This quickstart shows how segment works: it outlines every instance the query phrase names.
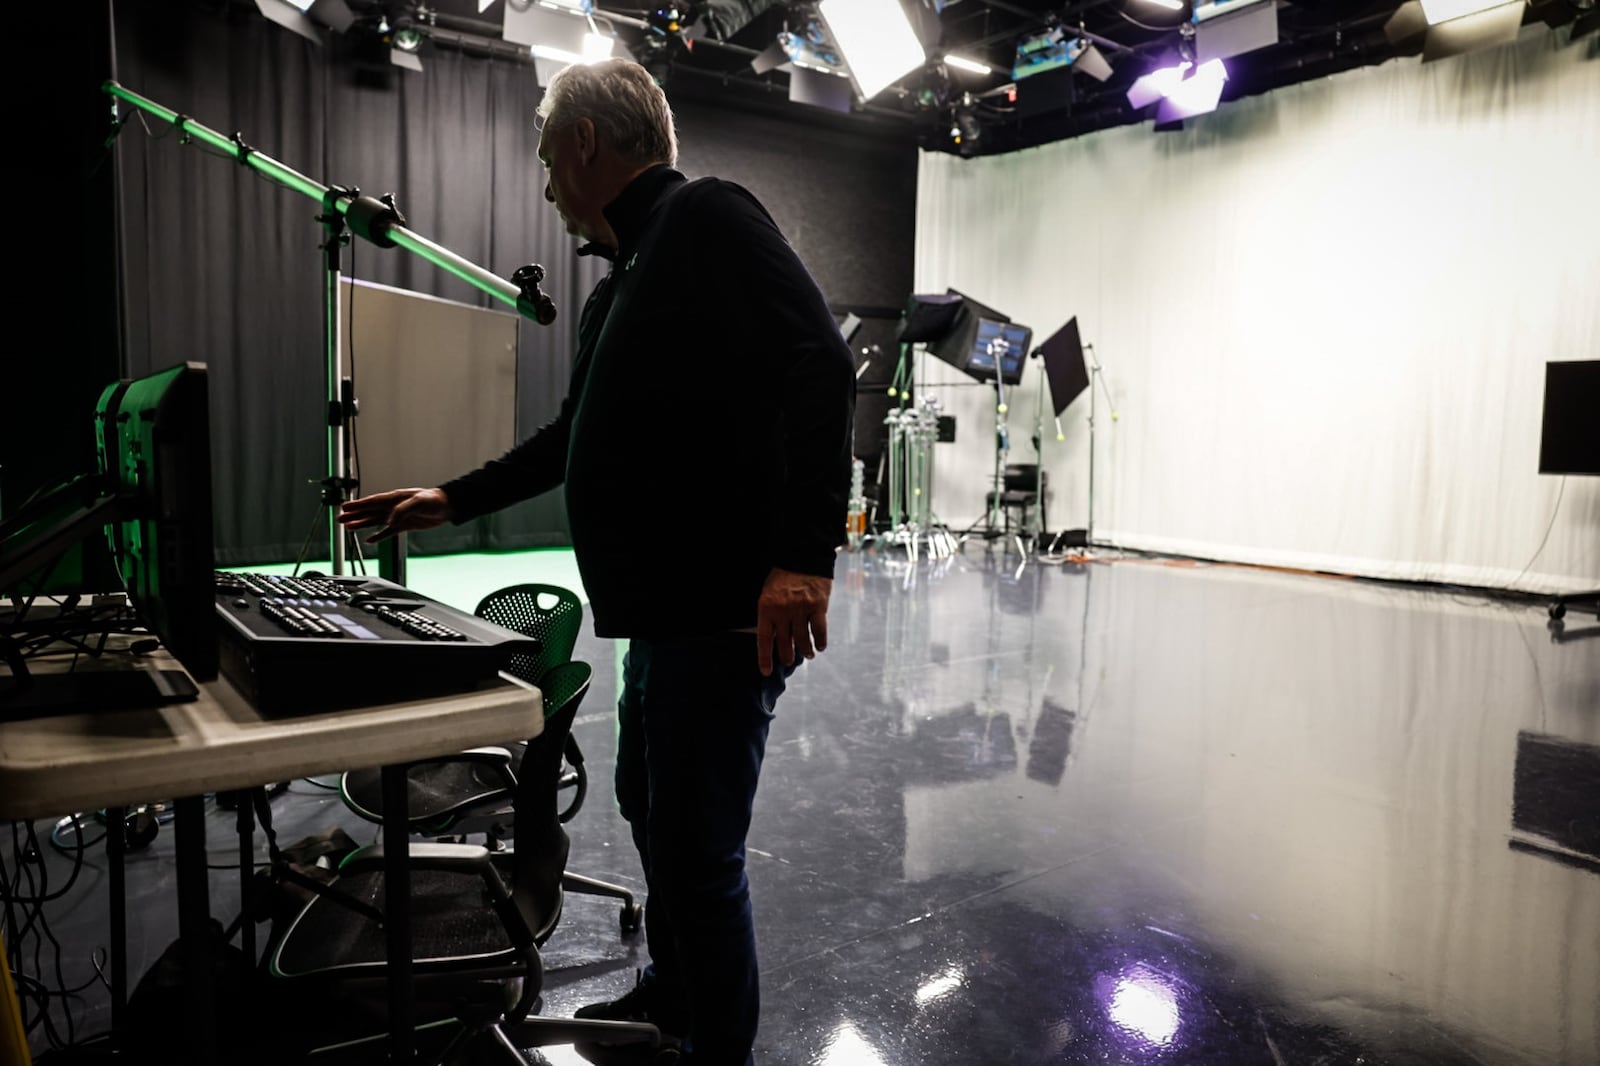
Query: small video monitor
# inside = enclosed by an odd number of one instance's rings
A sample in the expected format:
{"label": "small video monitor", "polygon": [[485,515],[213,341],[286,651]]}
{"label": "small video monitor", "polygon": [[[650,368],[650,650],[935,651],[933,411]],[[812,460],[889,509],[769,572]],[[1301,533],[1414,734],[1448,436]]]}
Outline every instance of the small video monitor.
{"label": "small video monitor", "polygon": [[997,319],[979,318],[965,368],[970,375],[981,380],[993,380],[998,376],[1005,384],[1014,385],[1020,384],[1024,363],[1028,354],[1032,331],[1027,327]]}
{"label": "small video monitor", "polygon": [[215,615],[210,446],[207,377],[205,364],[187,363],[128,382],[107,386],[97,410],[97,439],[101,449],[101,467],[112,491],[121,501],[120,520],[107,525],[113,555],[125,589],[137,613],[197,681],[217,677],[218,651]]}
{"label": "small video monitor", "polygon": [[89,538],[106,535],[121,584],[139,620],[189,672],[162,669],[33,671],[15,663],[9,685],[0,684],[0,721],[58,713],[143,707],[196,698],[195,682],[215,679],[218,668],[207,381],[205,365],[189,362],[136,380],[114,382],[104,390],[95,411],[94,429],[99,460],[95,471],[86,473],[0,521],[0,592],[28,587],[71,547]]}
{"label": "small video monitor", "polygon": [[1600,399],[1600,360],[1551,361],[1546,364],[1542,425],[1539,459],[1539,473],[1549,475],[1600,475],[1600,432],[1596,431],[1596,401]]}

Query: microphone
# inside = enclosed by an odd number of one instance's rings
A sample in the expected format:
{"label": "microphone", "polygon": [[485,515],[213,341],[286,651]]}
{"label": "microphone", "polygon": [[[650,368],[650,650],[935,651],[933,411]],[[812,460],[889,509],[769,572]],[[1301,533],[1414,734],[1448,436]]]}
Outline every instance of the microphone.
{"label": "microphone", "polygon": [[550,325],[557,318],[557,308],[553,299],[541,289],[540,284],[545,276],[545,269],[540,264],[531,264],[518,268],[510,279],[519,289],[518,310],[542,325]]}

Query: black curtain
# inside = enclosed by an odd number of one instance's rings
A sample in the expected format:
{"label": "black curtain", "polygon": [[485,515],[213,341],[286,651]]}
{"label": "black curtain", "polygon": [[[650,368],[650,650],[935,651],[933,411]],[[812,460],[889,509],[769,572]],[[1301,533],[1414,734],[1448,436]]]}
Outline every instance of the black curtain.
{"label": "black curtain", "polygon": [[[549,330],[524,320],[519,351],[517,432],[525,434],[554,414],[566,387],[582,300],[599,276],[599,264],[578,258],[555,213],[544,204],[533,116],[540,94],[530,65],[443,52],[429,55],[423,74],[366,64],[340,40],[321,48],[252,15],[227,17],[172,5],[133,4],[118,8],[117,76],[127,87],[223,132],[239,131],[247,143],[318,181],[395,194],[411,228],[504,277],[529,261],[543,262],[562,315]],[[119,177],[126,372],[134,376],[190,359],[210,366],[217,553],[222,564],[294,559],[315,521],[310,557],[326,557],[326,535],[316,482],[326,474],[325,375],[321,321],[323,277],[316,203],[195,146],[181,146],[169,126],[131,118],[121,137]],[[515,548],[570,543],[561,494],[552,493],[458,529],[446,528],[416,539],[421,552]],[[402,250],[382,250],[356,239],[344,257],[346,270],[361,278],[482,306],[499,306],[467,285]],[[442,410],[419,434],[451,433],[453,413]]]}
{"label": "black curtain", "polygon": [[[524,321],[519,359],[518,432],[524,435],[555,414],[568,381],[580,309],[605,263],[581,258],[543,198],[533,117],[540,94],[531,65],[440,50],[426,55],[421,74],[370,63],[346,37],[320,48],[236,6],[228,14],[149,0],[118,5],[117,75],[126,86],[224,132],[240,131],[248,143],[320,182],[359,186],[366,193],[395,192],[411,228],[505,277],[530,260],[544,263],[563,316],[548,330]],[[192,358],[211,366],[217,557],[227,564],[294,559],[319,509],[316,481],[326,474],[321,310],[322,274],[316,204],[229,161],[183,146],[161,124],[132,121],[121,137],[118,176],[127,372],[137,374]],[[713,174],[745,184],[764,201],[837,309],[898,308],[911,288],[917,156],[911,128],[740,95],[717,80],[674,76],[667,89],[678,117],[683,169],[692,177]],[[502,549],[570,543],[559,491],[457,529],[436,530],[415,539],[418,552]],[[357,241],[353,265],[357,277],[484,306],[490,300],[418,258]],[[884,405],[868,402],[858,413],[858,449],[875,470]],[[874,317],[856,341],[893,347],[893,321]],[[684,301],[717,300],[688,277],[682,280]],[[449,433],[452,414],[443,411],[418,433]],[[323,524],[312,538],[313,555],[326,553]]]}

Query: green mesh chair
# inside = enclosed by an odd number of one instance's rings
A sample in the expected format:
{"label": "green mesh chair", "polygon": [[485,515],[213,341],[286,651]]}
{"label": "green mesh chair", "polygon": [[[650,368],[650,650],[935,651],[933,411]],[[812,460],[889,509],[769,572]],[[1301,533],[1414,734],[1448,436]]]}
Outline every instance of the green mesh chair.
{"label": "green mesh chair", "polygon": [[[526,747],[522,743],[476,749],[413,764],[407,770],[408,816],[412,832],[424,835],[462,837],[482,831],[493,844],[515,834],[513,797]],[[550,672],[569,661],[582,628],[582,602],[569,590],[553,585],[521,584],[490,593],[476,608],[475,615],[538,640],[542,648],[537,655],[514,655],[506,672],[542,689]],[[344,802],[354,813],[377,824],[383,821],[381,769],[371,768],[343,774],[340,789]],[[621,900],[619,924],[624,935],[631,935],[641,927],[642,909],[629,889],[568,872],[563,885],[569,891]],[[571,794],[557,818],[565,824],[579,811],[587,792],[587,775],[581,751],[568,730],[558,752],[567,763],[559,775],[558,789]]]}
{"label": "green mesh chair", "polygon": [[[510,825],[500,825],[495,815],[509,812],[510,789],[524,746],[516,743],[505,746],[486,747],[412,765],[408,770],[408,813],[414,833],[437,836],[448,833],[486,832],[499,837]],[[547,584],[520,584],[491,593],[478,604],[475,615],[538,640],[542,646],[536,655],[514,655],[506,671],[537,687],[550,669],[570,661],[583,625],[582,601],[569,589]],[[373,823],[383,822],[381,769],[368,768],[345,773],[340,780],[340,796],[352,812]],[[559,817],[568,822],[580,809],[587,792],[587,775],[581,751],[570,735],[563,755],[568,765],[562,774],[560,789],[572,792]]]}
{"label": "green mesh chair", "polygon": [[[546,671],[542,688],[546,710],[543,733],[529,741],[513,791],[518,830],[515,850],[494,852],[473,844],[411,844],[409,863],[418,1045],[434,1049],[418,1062],[451,1063],[500,1061],[526,1066],[520,1049],[580,1041],[658,1045],[661,1036],[654,1026],[536,1016],[543,975],[539,949],[552,934],[561,916],[569,840],[557,816],[557,786],[564,744],[592,676],[588,663],[569,662]],[[301,909],[268,956],[275,1000],[312,1005],[332,1022],[311,1026],[296,1054],[327,1050],[339,1063],[382,1055],[387,1039],[386,1000],[371,993],[386,974],[382,846],[358,848],[340,865],[337,878]]]}

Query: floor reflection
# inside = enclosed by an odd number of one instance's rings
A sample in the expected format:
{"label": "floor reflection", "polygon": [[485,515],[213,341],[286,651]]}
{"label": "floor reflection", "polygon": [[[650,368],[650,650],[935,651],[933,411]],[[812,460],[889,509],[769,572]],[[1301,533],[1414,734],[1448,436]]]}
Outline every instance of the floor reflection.
{"label": "floor reflection", "polygon": [[[1542,607],[1517,608],[1449,593],[1229,567],[1125,561],[1068,567],[987,558],[978,547],[967,556],[914,566],[872,554],[845,557],[835,585],[829,651],[798,671],[777,711],[750,838],[749,862],[763,961],[762,1066],[931,1066],[938,1063],[1217,1066],[1595,1066],[1600,1047],[1600,640],[1552,640]],[[607,794],[620,646],[585,635],[577,654],[598,668],[575,733],[589,760],[592,790],[571,831],[573,870],[642,889],[630,837]],[[620,938],[612,905],[572,896],[545,954],[544,1012],[559,1015],[631,987],[644,947]],[[130,862],[133,972],[140,972],[172,937],[170,840]],[[284,840],[343,825],[365,842],[373,834],[324,790],[298,785],[273,803]],[[103,907],[64,910],[59,925],[72,986],[93,979],[89,951],[107,940]],[[212,885],[221,910],[236,898],[236,876],[219,869]],[[212,815],[215,848],[229,840],[231,816]],[[550,1048],[552,1066],[578,1063],[571,1049]],[[103,890],[89,869],[82,898]],[[106,1021],[98,1000],[85,1023]]]}
{"label": "floor reflection", "polygon": [[803,670],[779,712],[751,842],[767,984],[763,1062],[1056,1062],[1591,1063],[1600,1060],[1600,886],[1591,869],[1597,790],[1590,759],[1600,735],[1600,647],[1542,640],[1542,613],[1432,592],[1227,567],[1122,562],[1069,568],[989,562],[977,551],[936,568],[852,557],[835,591],[833,649]]}

